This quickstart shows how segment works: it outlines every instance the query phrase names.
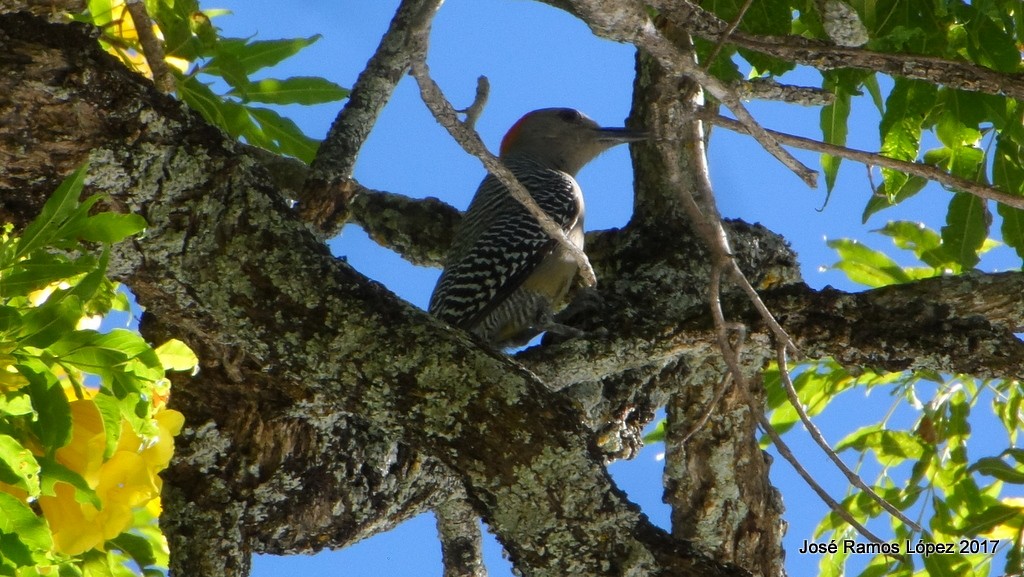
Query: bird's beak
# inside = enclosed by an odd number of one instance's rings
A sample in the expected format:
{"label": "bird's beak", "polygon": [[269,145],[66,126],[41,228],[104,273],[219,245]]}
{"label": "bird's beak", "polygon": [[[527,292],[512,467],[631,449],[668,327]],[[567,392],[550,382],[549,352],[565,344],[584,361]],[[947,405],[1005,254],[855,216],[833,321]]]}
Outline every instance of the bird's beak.
{"label": "bird's beak", "polygon": [[636,142],[646,140],[649,136],[648,132],[631,130],[626,128],[610,127],[602,127],[597,129],[599,133],[598,140],[612,145],[621,143]]}

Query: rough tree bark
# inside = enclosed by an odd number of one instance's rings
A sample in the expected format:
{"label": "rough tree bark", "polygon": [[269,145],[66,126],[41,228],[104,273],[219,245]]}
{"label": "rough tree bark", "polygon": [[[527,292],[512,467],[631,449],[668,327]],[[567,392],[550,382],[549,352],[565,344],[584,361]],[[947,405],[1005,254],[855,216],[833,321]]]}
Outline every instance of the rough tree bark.
{"label": "rough tree bark", "polygon": [[[187,418],[165,486],[163,525],[171,542],[174,575],[246,575],[252,552],[305,552],[346,545],[444,502],[462,489],[526,575],[738,575],[780,572],[780,510],[754,442],[748,390],[728,395],[707,428],[690,440],[668,476],[668,495],[676,505],[673,536],[653,527],[611,482],[602,463],[611,456],[629,453],[655,407],[670,403],[673,426],[681,432],[725,373],[706,307],[707,256],[659,175],[660,151],[636,147],[637,211],[628,228],[592,234],[591,255],[607,306],[588,322],[609,329],[611,336],[547,344],[511,358],[488,351],[400,300],[330,255],[289,209],[258,154],[239,145],[100,51],[87,29],[17,14],[0,16],[0,217],[25,224],[65,174],[90,159],[89,192],[105,192],[109,209],[140,212],[150,224],[144,237],[118,247],[111,268],[147,309],[142,329],[147,338],[180,337],[196,350],[204,364],[198,376],[175,381],[173,403]],[[762,228],[735,221],[728,226],[737,260],[804,352],[887,369],[924,368],[988,376],[1024,368],[1024,347],[1012,334],[1024,309],[1024,275],[1017,273],[939,279],[858,294],[811,290],[798,282],[795,259],[781,238]],[[663,134],[686,134],[674,150],[681,165],[699,168],[704,162],[688,89],[641,57],[632,122]],[[352,204],[355,218],[379,238],[409,239],[420,221],[454,222],[449,207],[369,192]],[[727,293],[728,312],[750,326],[743,360],[753,373],[771,356],[771,341],[744,298]],[[414,258],[433,263],[447,239],[442,231],[437,238],[417,238]],[[411,206],[390,220],[359,213],[361,206]],[[908,306],[925,294],[928,305]]]}

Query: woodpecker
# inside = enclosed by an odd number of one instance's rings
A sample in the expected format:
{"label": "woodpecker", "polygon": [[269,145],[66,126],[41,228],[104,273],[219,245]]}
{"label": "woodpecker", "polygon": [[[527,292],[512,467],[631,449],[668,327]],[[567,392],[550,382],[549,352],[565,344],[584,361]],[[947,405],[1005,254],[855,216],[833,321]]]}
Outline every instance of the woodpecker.
{"label": "woodpecker", "polygon": [[[536,220],[492,174],[481,182],[455,235],[441,275],[430,300],[429,311],[437,317],[475,335],[498,349],[522,345],[543,331],[574,335],[578,331],[555,322],[554,314],[565,307],[567,294],[578,271],[578,263],[569,250],[545,232]],[[582,192],[574,177],[583,166],[614,145],[645,139],[645,134],[621,128],[604,128],[582,113],[571,108],[551,108],[532,111],[515,123],[502,140],[499,157],[538,204],[581,250],[584,245],[584,202]]]}

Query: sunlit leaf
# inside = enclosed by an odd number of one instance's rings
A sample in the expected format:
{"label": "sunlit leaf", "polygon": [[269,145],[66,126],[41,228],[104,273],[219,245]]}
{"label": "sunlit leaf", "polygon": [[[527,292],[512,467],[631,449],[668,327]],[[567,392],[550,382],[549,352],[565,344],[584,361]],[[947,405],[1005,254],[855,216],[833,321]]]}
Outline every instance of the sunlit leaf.
{"label": "sunlit leaf", "polygon": [[8,435],[0,434],[0,482],[17,487],[25,491],[32,497],[38,496],[40,490],[39,479],[40,465],[31,452],[19,441]]}
{"label": "sunlit leaf", "polygon": [[318,77],[293,77],[280,80],[276,79],[265,79],[249,83],[245,88],[244,92],[236,94],[245,100],[250,101],[274,104],[297,104],[308,105],[324,103],[340,100],[348,96],[348,90],[328,80]]}
{"label": "sunlit leaf", "polygon": [[979,252],[988,236],[989,225],[991,224],[991,216],[986,207],[984,200],[966,193],[955,193],[950,203],[946,218],[946,224],[942,229],[942,254],[965,269],[973,268],[979,261]]}
{"label": "sunlit leaf", "polygon": [[9,494],[0,491],[0,534],[16,535],[17,539],[33,550],[47,550],[52,548],[52,536],[46,522],[35,514],[26,504]]}
{"label": "sunlit leaf", "polygon": [[882,252],[874,250],[858,242],[845,239],[828,240],[828,246],[834,249],[839,253],[840,259],[833,267],[846,273],[852,281],[872,287],[878,287],[908,282],[912,280],[898,264]]}
{"label": "sunlit leaf", "polygon": [[316,35],[304,38],[252,41],[244,39],[221,39],[218,48],[218,52],[207,67],[207,72],[214,73],[219,72],[225,59],[229,57],[233,57],[245,75],[250,75],[264,68],[271,67],[292,56],[319,40],[322,35]]}

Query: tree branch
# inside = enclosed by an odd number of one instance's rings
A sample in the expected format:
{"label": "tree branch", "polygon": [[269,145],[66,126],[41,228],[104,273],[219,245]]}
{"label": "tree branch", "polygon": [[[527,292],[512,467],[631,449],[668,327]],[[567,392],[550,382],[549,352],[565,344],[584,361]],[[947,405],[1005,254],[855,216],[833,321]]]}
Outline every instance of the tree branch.
{"label": "tree branch", "polygon": [[142,51],[153,77],[154,83],[161,92],[172,93],[175,89],[174,80],[166,63],[162,41],[158,39],[153,31],[153,24],[147,11],[143,0],[126,0],[125,7],[132,19],[142,47]]}
{"label": "tree branch", "polygon": [[[860,162],[866,165],[889,168],[937,182],[945,186],[974,195],[983,199],[995,201],[1015,208],[1024,209],[1024,196],[1015,195],[989,186],[953,175],[935,166],[921,163],[904,161],[890,158],[883,155],[822,142],[816,140],[771,130],[767,130],[779,143]],[[739,122],[719,115],[709,114],[709,118],[712,123],[737,132],[747,133],[746,128]]]}
{"label": "tree branch", "polygon": [[464,493],[434,508],[437,519],[437,526],[441,544],[444,569],[443,577],[486,577],[487,573],[482,561],[482,536],[480,531],[478,517],[466,500]]}
{"label": "tree branch", "polygon": [[698,36],[713,41],[723,40],[736,46],[823,70],[850,68],[878,71],[889,75],[921,80],[963,90],[1008,96],[1024,100],[1024,74],[1003,73],[975,65],[928,56],[877,52],[860,48],[841,46],[797,36],[773,37],[750,35],[739,30],[727,35],[728,23],[688,0],[655,0],[651,3],[667,18]]}
{"label": "tree branch", "polygon": [[348,218],[348,205],[358,192],[351,179],[358,154],[395,87],[409,68],[414,54],[422,49],[423,39],[429,32],[433,17],[444,0],[403,0],[374,54],[352,88],[348,101],[334,121],[311,166],[311,171],[300,200],[300,215],[317,226],[324,237],[334,236]]}

